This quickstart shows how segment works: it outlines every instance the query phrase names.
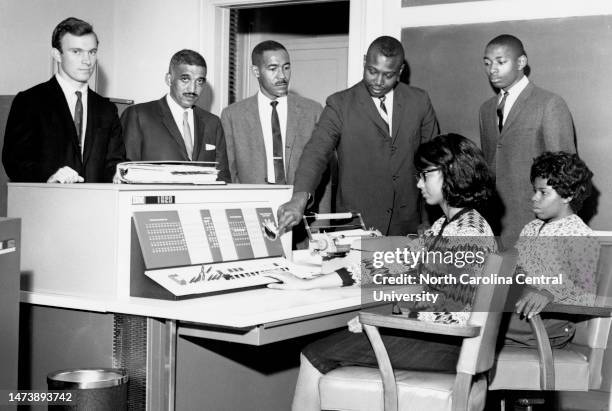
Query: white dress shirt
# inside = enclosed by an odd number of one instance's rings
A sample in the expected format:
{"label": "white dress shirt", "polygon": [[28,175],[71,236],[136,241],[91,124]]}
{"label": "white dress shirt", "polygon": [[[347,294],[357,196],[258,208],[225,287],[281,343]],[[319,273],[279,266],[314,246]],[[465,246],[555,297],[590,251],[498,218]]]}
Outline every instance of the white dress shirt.
{"label": "white dress shirt", "polygon": [[77,100],[76,91],[81,91],[81,98],[83,109],[83,114],[81,136],[80,146],[81,148],[81,155],[83,154],[84,146],[84,142],[87,125],[88,89],[88,83],[79,88],[75,88],[73,84],[64,79],[57,73],[55,76],[65,96],[73,121],[75,117],[75,108]]}
{"label": "white dress shirt", "polygon": [[383,119],[388,118],[389,131],[389,135],[391,135],[392,129],[392,122],[393,106],[394,90],[392,89],[385,95],[385,99],[384,103],[387,110],[386,116],[380,106],[380,97],[371,97],[374,103],[377,110]]}
{"label": "white dress shirt", "polygon": [[[521,92],[526,88],[529,83],[527,76],[523,76],[521,79],[508,90],[507,89],[508,94],[504,105],[503,120],[502,125],[505,124],[507,118],[512,107],[516,101]],[[498,101],[498,106],[503,96],[504,90],[500,90]]]}
{"label": "white dress shirt", "polygon": [[[195,134],[194,123],[194,119],[193,108],[186,109],[184,108],[174,101],[170,94],[166,94],[166,100],[171,112],[173,118],[184,141],[185,139],[183,124],[183,120],[184,112],[187,111],[188,115],[188,121],[191,133],[191,147],[195,147],[194,138]],[[192,153],[188,153],[190,158],[192,155]]]}
{"label": "white dress shirt", "polygon": [[[270,103],[273,101],[259,91],[257,96],[258,100],[259,119],[262,126],[262,132],[265,146],[267,173],[267,181],[270,183],[276,183],[273,156],[273,141],[271,117],[272,115],[272,107]],[[283,149],[283,165],[285,165],[285,154],[286,136],[287,114],[288,109],[287,104],[287,96],[283,96],[276,99],[278,102],[276,109],[278,114],[281,132]]]}

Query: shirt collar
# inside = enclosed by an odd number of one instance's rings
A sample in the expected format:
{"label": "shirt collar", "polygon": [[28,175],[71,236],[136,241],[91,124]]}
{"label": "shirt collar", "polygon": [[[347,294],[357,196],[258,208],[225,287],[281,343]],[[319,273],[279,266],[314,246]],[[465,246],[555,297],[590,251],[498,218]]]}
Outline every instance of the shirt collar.
{"label": "shirt collar", "polygon": [[[392,103],[394,95],[394,88],[392,88],[389,92],[384,95],[385,99],[385,104],[388,108],[390,103]],[[371,96],[373,100],[377,103],[379,103],[382,96],[381,97],[377,97]]]}
{"label": "shirt collar", "polygon": [[172,112],[174,117],[183,119],[182,118],[183,114],[183,112],[187,111],[189,113],[193,111],[192,107],[186,109],[181,106],[173,99],[169,93],[166,96],[166,100],[171,112]]}
{"label": "shirt collar", "polygon": [[79,88],[75,88],[74,85],[69,82],[62,77],[61,77],[58,72],[55,76],[56,79],[65,95],[68,96],[68,95],[73,96],[76,91],[82,91],[82,96],[86,96],[88,87],[88,83],[84,84]]}
{"label": "shirt collar", "polygon": [[[526,88],[529,83],[529,80],[527,76],[523,75],[523,77],[507,91],[510,95],[517,96]],[[503,90],[500,90],[500,95],[503,95]]]}
{"label": "shirt collar", "polygon": [[262,105],[263,106],[270,107],[270,103],[273,101],[278,101],[279,105],[278,104],[277,109],[278,107],[286,105],[287,99],[287,95],[279,97],[274,100],[273,100],[268,97],[260,90],[259,89],[257,96],[258,100],[258,104]]}

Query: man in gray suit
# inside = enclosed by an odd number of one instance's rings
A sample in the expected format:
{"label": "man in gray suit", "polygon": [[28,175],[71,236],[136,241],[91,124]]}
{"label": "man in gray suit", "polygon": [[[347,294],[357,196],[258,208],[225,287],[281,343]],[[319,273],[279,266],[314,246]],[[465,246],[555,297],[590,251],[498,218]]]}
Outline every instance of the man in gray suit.
{"label": "man in gray suit", "polygon": [[501,218],[501,240],[504,247],[511,247],[515,242],[523,226],[534,218],[531,203],[533,192],[529,174],[533,159],[543,152],[563,150],[572,153],[576,153],[576,146],[573,122],[570,112],[565,102],[561,97],[538,87],[531,83],[525,74],[528,62],[522,42],[516,37],[505,34],[496,37],[487,44],[484,54],[484,66],[490,82],[495,89],[499,90],[499,94],[486,101],[480,108],[479,116],[481,145],[487,162],[496,176],[496,187],[503,206],[490,207],[496,210],[505,209],[505,214],[493,213],[487,216],[494,227]]}
{"label": "man in gray suit", "polygon": [[124,112],[121,118],[127,158],[132,161],[199,161],[216,162],[219,171],[218,180],[230,181],[224,135],[219,118],[195,105],[205,84],[207,67],[204,58],[198,53],[192,50],[181,50],[173,55],[165,79],[170,92],[160,99],[128,107]]}
{"label": "man in gray suit", "polygon": [[[304,147],[309,140],[323,107],[317,102],[288,92],[291,70],[289,54],[283,45],[274,41],[264,41],[255,46],[252,52],[252,72],[259,81],[260,91],[255,95],[226,107],[221,114],[221,120],[225,134],[231,178],[234,183],[256,183],[293,184],[295,172]],[[316,197],[318,211],[329,211],[331,200],[328,178],[321,184]]]}

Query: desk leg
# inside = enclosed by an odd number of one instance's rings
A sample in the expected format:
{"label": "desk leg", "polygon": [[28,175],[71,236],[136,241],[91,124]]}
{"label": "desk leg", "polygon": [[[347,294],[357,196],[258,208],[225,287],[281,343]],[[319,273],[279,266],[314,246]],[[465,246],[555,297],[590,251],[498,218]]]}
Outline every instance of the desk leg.
{"label": "desk leg", "polygon": [[146,392],[147,404],[146,409],[150,411],[165,410],[174,411],[175,407],[177,330],[176,321],[172,320],[163,320],[152,318],[147,318],[147,381]]}

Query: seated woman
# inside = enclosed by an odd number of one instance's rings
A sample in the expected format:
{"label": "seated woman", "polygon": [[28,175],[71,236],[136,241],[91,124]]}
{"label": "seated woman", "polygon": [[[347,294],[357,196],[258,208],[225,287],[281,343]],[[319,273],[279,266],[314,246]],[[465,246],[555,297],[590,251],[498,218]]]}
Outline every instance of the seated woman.
{"label": "seated woman", "polygon": [[[444,214],[419,240],[427,250],[496,252],[496,243],[489,225],[476,210],[492,193],[492,179],[480,149],[467,138],[455,134],[439,136],[419,146],[414,159],[417,172],[417,185],[428,205],[439,205]],[[375,355],[367,338],[361,331],[361,326],[356,318],[349,322],[349,330],[341,331],[311,344],[304,349],[301,356],[301,365],[293,403],[293,410],[320,410],[318,385],[320,377],[334,368],[348,364],[377,367]],[[425,334],[384,331],[382,337],[394,368],[403,369],[455,372],[461,343],[458,339],[435,336],[429,339]],[[464,323],[468,317],[474,295],[475,287],[467,285],[436,285],[434,290],[439,296],[435,307],[419,306],[420,312],[418,316],[419,320],[451,323]],[[283,272],[274,275],[283,284],[270,284],[270,288],[291,289],[305,289],[360,284],[362,279],[360,266],[353,269],[343,269],[308,280],[301,279]],[[440,265],[423,263],[419,272],[441,275]],[[480,264],[472,264],[472,275],[479,275]],[[463,272],[470,271],[464,266]]]}
{"label": "seated woman", "polygon": [[[545,152],[534,160],[530,175],[534,190],[532,199],[534,212],[537,218],[526,225],[522,230],[516,245],[519,254],[516,274],[522,274],[527,277],[550,278],[561,276],[561,284],[543,284],[525,285],[516,306],[516,314],[511,317],[505,343],[509,345],[536,346],[536,340],[527,321],[534,315],[539,313],[550,302],[565,304],[594,305],[596,286],[595,276],[598,258],[599,248],[597,241],[593,238],[588,238],[593,232],[575,213],[580,210],[583,202],[590,194],[592,173],[585,164],[577,155],[564,152]],[[572,338],[575,330],[572,323],[564,319],[550,318],[550,314],[543,314],[542,318],[553,347],[561,347]]]}

